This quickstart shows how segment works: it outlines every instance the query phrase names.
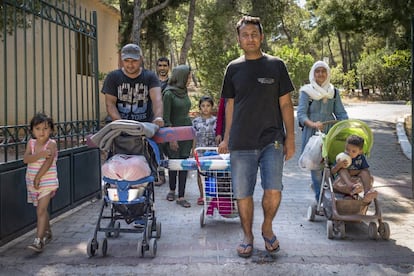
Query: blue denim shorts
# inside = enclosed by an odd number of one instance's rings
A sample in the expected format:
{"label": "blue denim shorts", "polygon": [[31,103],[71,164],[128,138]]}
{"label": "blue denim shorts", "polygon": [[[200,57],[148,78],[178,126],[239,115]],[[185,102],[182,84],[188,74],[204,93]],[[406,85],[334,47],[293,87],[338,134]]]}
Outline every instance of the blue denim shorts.
{"label": "blue denim shorts", "polygon": [[282,179],[284,160],[283,145],[280,145],[278,149],[276,149],[273,143],[260,150],[236,150],[230,152],[231,170],[232,176],[233,196],[238,199],[248,197],[253,195],[256,183],[258,169],[260,168],[261,183],[263,190],[277,190],[282,191],[283,189]]}

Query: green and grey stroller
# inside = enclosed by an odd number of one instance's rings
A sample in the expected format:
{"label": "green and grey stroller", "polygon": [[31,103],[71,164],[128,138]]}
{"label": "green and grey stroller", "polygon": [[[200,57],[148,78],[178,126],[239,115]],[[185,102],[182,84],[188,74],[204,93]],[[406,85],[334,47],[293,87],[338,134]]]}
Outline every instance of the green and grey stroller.
{"label": "green and grey stroller", "polygon": [[[345,222],[368,222],[368,234],[370,238],[375,239],[381,238],[388,241],[390,234],[390,229],[388,223],[383,222],[381,211],[378,200],[375,198],[372,202],[368,204],[359,199],[349,199],[342,194],[334,191],[333,181],[334,181],[331,171],[331,167],[337,155],[344,150],[346,140],[349,135],[357,135],[364,138],[364,142],[363,151],[366,156],[369,156],[373,143],[373,135],[371,130],[364,122],[354,119],[350,119],[337,122],[324,137],[322,147],[322,155],[324,162],[324,166],[319,198],[318,202],[314,203],[308,208],[307,217],[309,221],[314,221],[316,215],[324,215],[327,219],[327,236],[330,240],[335,237],[345,238]],[[371,204],[373,205],[374,212],[367,212]]]}

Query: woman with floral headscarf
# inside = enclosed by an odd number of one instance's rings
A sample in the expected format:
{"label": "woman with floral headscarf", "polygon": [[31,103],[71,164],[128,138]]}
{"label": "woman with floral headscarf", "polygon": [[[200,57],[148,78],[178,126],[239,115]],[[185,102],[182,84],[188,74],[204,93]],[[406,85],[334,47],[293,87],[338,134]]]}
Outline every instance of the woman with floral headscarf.
{"label": "woman with floral headscarf", "polygon": [[[165,126],[192,126],[192,122],[189,116],[189,111],[191,107],[191,102],[188,95],[187,87],[191,81],[191,68],[187,65],[180,65],[172,69],[172,73],[167,86],[163,92],[163,110]],[[173,201],[177,198],[175,192],[178,177],[178,197],[176,201],[179,205],[187,208],[192,206],[184,197],[187,177],[187,171],[180,171],[168,170],[169,180],[170,191],[167,195],[167,200]],[[192,148],[193,140],[187,141],[173,141],[164,145],[164,152],[168,157],[170,159],[185,159],[189,157]]]}
{"label": "woman with floral headscarf", "polygon": [[[301,153],[302,153],[310,137],[314,135],[317,130],[320,130],[326,133],[328,132],[331,125],[324,125],[323,122],[334,120],[344,120],[349,118],[340,97],[339,92],[330,82],[331,75],[329,65],[322,61],[316,61],[312,67],[309,74],[309,83],[300,88],[299,103],[297,110],[297,118],[300,125],[303,126],[302,133],[302,140]],[[322,170],[311,170],[311,177],[316,199],[318,202],[320,191],[320,187],[322,179]]]}

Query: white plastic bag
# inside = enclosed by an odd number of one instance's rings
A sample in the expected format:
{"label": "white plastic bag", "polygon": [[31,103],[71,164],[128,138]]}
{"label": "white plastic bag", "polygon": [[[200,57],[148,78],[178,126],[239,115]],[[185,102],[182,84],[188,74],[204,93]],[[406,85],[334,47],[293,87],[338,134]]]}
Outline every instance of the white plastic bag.
{"label": "white plastic bag", "polygon": [[304,170],[318,170],[321,168],[322,158],[322,150],[323,136],[324,134],[320,132],[316,132],[312,137],[310,137],[305,147],[303,152],[300,157],[298,163],[299,167]]}

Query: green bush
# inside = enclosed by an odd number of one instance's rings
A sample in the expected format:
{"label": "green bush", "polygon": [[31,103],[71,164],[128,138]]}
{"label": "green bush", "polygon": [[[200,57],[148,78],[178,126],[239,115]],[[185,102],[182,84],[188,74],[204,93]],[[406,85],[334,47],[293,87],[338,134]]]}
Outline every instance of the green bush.
{"label": "green bush", "polygon": [[274,55],[282,59],[285,63],[287,67],[290,76],[295,87],[295,90],[292,96],[295,102],[298,98],[299,92],[300,87],[308,82],[309,72],[314,62],[313,57],[309,54],[304,54],[300,53],[299,48],[294,47],[290,46],[284,46],[274,51]]}
{"label": "green bush", "polygon": [[372,53],[363,55],[357,65],[357,71],[365,87],[371,88],[380,95],[383,100],[410,100],[411,75],[411,53],[407,50],[398,50],[394,52],[390,52],[384,48]]}

